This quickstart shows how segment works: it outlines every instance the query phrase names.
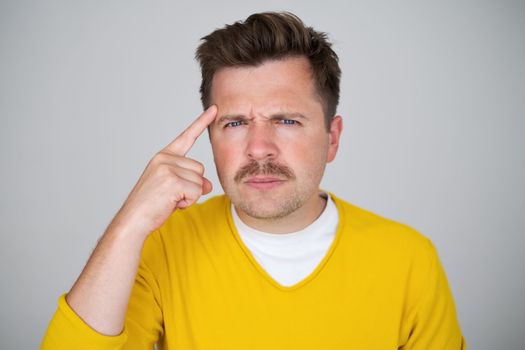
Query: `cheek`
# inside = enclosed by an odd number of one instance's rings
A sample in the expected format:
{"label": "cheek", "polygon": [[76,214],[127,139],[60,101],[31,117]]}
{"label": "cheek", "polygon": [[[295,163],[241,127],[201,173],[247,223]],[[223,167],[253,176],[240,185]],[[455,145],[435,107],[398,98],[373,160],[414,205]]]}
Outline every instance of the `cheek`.
{"label": "cheek", "polygon": [[308,154],[308,158],[302,158],[306,165],[305,167],[309,173],[308,176],[317,180],[317,178],[322,177],[325,168],[327,163],[328,157],[328,147],[324,145],[318,145],[315,150],[311,149]]}
{"label": "cheek", "polygon": [[304,135],[300,138],[296,139],[296,142],[289,143],[289,150],[293,150],[294,156],[300,159],[304,160],[308,163],[312,163],[312,165],[319,162],[326,160],[327,156],[329,152],[329,142],[327,134],[318,135],[320,134],[313,134],[311,135]]}
{"label": "cheek", "polygon": [[214,159],[215,164],[218,171],[222,173],[230,173],[235,171],[235,168],[239,158],[238,155],[238,149],[236,149],[232,143],[222,142],[212,142],[212,147]]}

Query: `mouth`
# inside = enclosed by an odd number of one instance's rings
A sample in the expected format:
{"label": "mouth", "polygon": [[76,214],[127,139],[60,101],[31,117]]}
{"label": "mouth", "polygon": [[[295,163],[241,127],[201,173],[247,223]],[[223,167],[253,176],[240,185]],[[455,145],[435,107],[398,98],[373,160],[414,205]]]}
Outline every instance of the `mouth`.
{"label": "mouth", "polygon": [[250,177],[245,180],[244,183],[249,186],[256,189],[271,189],[279,186],[283,184],[286,180],[281,178],[268,176],[253,176],[255,177]]}

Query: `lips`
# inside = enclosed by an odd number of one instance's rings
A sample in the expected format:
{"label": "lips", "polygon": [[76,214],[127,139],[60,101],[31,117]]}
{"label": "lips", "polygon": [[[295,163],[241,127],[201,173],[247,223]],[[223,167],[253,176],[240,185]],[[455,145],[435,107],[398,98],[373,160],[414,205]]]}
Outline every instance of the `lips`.
{"label": "lips", "polygon": [[271,189],[276,187],[284,183],[287,180],[280,178],[276,177],[264,176],[253,176],[255,177],[250,177],[245,180],[244,183],[251,187],[253,187],[257,189]]}

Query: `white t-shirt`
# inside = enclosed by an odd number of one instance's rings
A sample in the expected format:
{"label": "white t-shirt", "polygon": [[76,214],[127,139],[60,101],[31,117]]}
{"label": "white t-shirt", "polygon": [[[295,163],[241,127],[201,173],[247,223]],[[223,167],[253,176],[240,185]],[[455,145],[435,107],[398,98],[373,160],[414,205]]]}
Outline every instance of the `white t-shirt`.
{"label": "white t-shirt", "polygon": [[256,230],[246,225],[239,217],[233,205],[231,210],[234,223],[243,242],[257,261],[274,280],[284,286],[291,286],[296,284],[312,273],[327,253],[335,236],[339,218],[336,206],[329,195],[320,194],[328,198],[324,211],[312,224],[297,232],[281,234],[268,233]]}

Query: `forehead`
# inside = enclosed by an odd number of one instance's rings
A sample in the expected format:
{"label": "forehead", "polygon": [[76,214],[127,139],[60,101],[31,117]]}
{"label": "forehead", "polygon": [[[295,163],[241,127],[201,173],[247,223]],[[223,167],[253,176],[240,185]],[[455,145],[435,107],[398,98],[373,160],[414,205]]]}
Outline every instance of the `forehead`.
{"label": "forehead", "polygon": [[262,108],[275,110],[284,109],[292,111],[303,108],[309,109],[313,108],[322,110],[320,98],[316,92],[311,68],[308,60],[303,57],[293,57],[280,60],[269,60],[258,66],[236,67],[229,67],[221,69],[215,73],[212,83],[211,96],[211,102],[218,105],[220,110],[235,108]]}

